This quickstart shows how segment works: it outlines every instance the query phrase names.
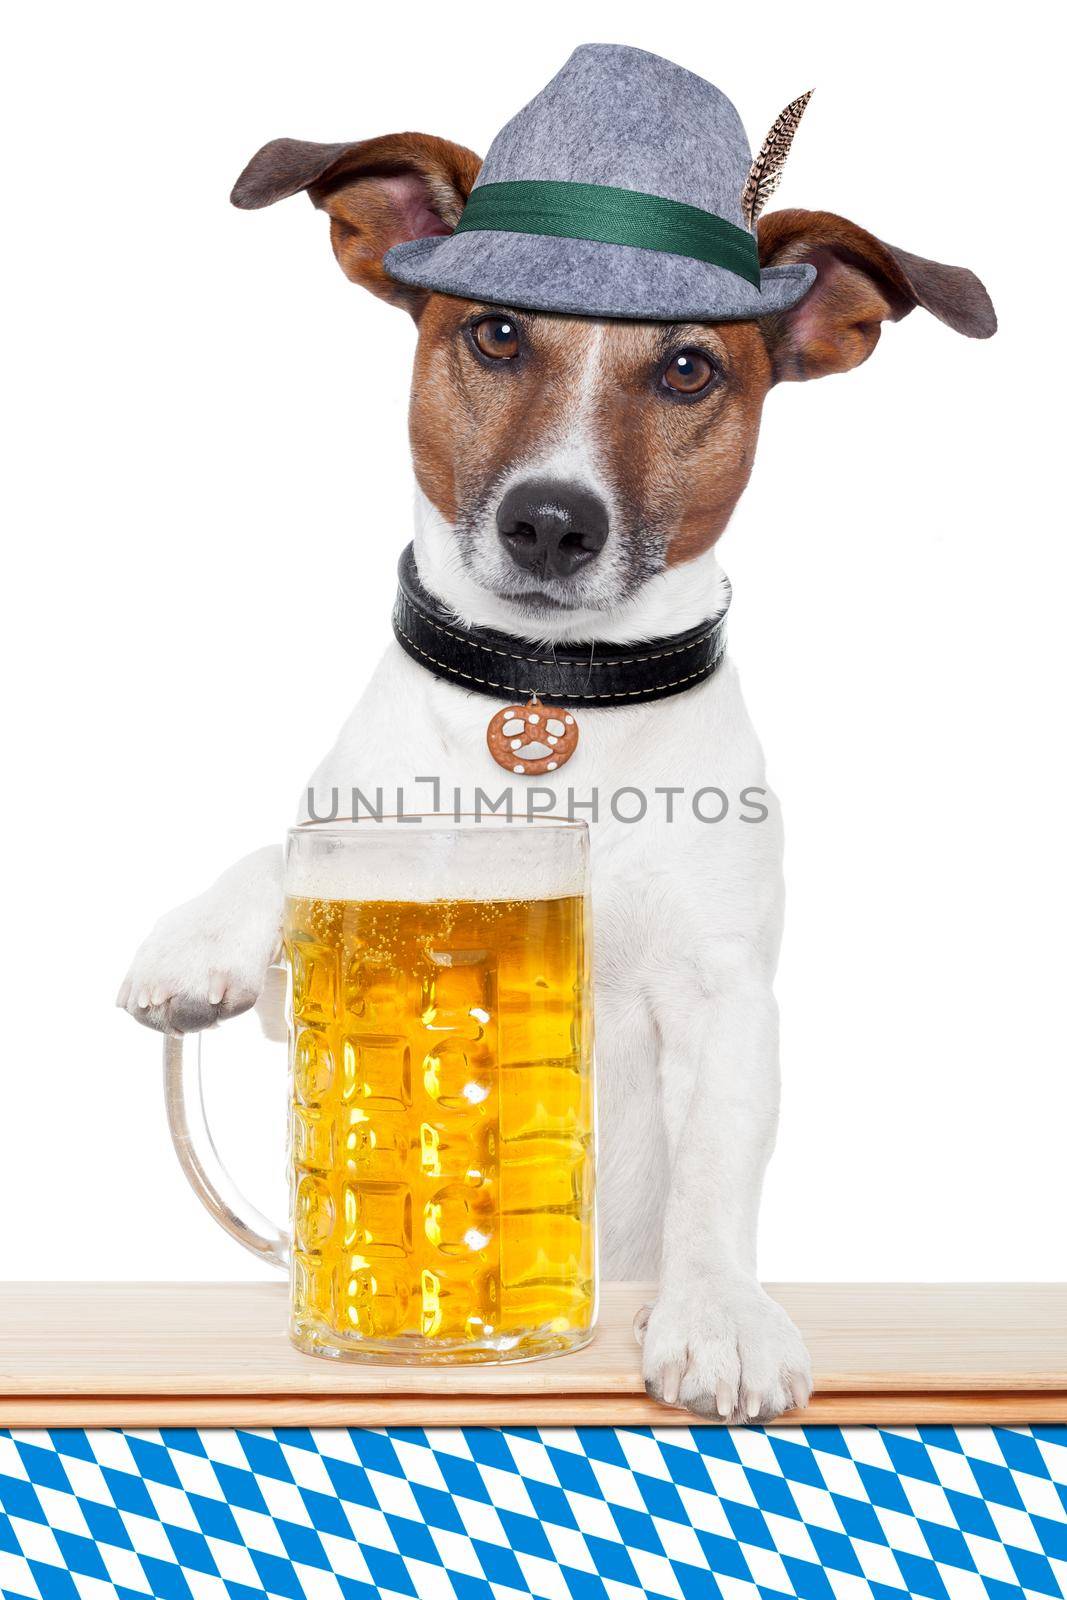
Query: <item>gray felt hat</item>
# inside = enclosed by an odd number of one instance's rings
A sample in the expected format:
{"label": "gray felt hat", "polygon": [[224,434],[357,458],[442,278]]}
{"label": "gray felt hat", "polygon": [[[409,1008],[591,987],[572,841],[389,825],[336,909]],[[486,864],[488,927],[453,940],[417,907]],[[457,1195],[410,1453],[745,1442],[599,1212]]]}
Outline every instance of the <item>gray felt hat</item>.
{"label": "gray felt hat", "polygon": [[708,81],[655,55],[622,45],[587,44],[576,49],[559,73],[494,139],[454,234],[399,243],[385,256],[385,269],[400,282],[476,300],[564,313],[653,320],[735,320],[762,316],[790,307],[804,295],[816,276],[810,264],[759,268],[754,232],[743,219],[742,196],[752,159],[744,128],[732,103]]}

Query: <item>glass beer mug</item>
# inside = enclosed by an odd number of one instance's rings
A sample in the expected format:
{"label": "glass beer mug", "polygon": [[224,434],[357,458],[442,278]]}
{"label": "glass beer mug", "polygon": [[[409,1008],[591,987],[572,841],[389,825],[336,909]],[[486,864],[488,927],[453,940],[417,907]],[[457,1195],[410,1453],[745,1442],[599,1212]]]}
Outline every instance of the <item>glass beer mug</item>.
{"label": "glass beer mug", "polygon": [[166,1091],[171,1131],[183,1170],[217,1221],[254,1253],[290,1271],[290,1337],[302,1351],[323,1356],[412,1363],[516,1360],[579,1348],[592,1337],[597,1300],[588,847],[586,824],[546,818],[423,816],[304,824],[288,834],[284,936],[289,998],[290,1120],[290,1232],[277,1229],[239,1197],[219,1163],[203,1116],[198,1038],[166,1040]]}

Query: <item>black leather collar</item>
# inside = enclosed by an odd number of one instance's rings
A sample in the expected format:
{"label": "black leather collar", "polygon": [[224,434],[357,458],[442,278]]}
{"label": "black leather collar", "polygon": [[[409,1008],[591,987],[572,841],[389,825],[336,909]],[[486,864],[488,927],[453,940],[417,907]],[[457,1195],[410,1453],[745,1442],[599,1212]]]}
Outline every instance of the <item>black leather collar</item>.
{"label": "black leather collar", "polygon": [[502,701],[527,700],[533,693],[548,703],[574,707],[604,707],[649,702],[687,691],[709,677],[722,661],[726,643],[726,612],[679,634],[637,645],[602,643],[538,645],[481,627],[464,628],[422,585],[415,564],[412,544],[401,555],[398,571],[399,587],[392,620],[395,637],[406,653],[436,677]]}

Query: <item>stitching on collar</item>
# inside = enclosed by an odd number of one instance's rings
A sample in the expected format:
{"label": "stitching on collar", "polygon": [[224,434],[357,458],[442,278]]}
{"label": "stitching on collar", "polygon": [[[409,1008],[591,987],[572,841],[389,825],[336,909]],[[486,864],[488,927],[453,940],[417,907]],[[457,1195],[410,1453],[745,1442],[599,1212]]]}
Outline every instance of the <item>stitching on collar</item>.
{"label": "stitching on collar", "polygon": [[[505,691],[511,696],[529,692],[512,685],[504,684],[467,673],[447,663],[441,662],[420,647],[400,626],[394,619],[394,626],[410,647],[420,656],[442,671],[465,680]],[[657,687],[661,690],[678,687],[711,675],[721,659],[721,652],[711,659],[701,670]],[[582,699],[617,700],[631,698],[649,693],[647,687],[631,691],[597,692],[583,694]],[[565,694],[560,697],[565,699],[572,698]],[[517,660],[534,659],[516,657]]]}
{"label": "stitching on collar", "polygon": [[[556,664],[551,656],[530,657],[488,646],[437,622],[418,601],[402,590],[403,601],[414,609],[426,624],[437,633],[457,640],[468,647],[515,662],[530,665],[551,667]],[[718,618],[704,629],[701,634],[686,644],[640,656],[586,661],[577,659],[565,663],[588,671],[612,669],[618,667],[661,660],[705,646],[723,618]]]}

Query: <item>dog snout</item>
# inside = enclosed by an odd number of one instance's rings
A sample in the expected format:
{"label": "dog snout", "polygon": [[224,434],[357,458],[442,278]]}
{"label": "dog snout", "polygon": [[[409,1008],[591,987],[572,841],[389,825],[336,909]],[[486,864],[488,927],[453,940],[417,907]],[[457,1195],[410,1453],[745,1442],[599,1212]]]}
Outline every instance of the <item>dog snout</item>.
{"label": "dog snout", "polygon": [[573,484],[545,480],[520,482],[507,491],[496,513],[500,539],[515,563],[524,570],[542,577],[567,578],[595,560],[608,538],[609,520],[606,506],[594,492]]}

